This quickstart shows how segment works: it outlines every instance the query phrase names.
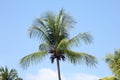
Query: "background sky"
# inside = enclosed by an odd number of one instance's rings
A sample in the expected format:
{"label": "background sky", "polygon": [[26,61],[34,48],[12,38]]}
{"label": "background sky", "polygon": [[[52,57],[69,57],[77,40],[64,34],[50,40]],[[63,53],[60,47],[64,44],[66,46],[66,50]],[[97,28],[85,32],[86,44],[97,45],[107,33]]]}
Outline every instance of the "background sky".
{"label": "background sky", "polygon": [[68,0],[0,0],[0,66],[4,67],[8,66],[9,69],[14,68],[18,71],[19,76],[23,78],[25,80],[57,80],[56,70],[56,63],[52,64],[50,62],[48,57],[39,64],[31,66],[26,70],[24,70],[20,67],[19,62],[21,58],[28,54],[38,50],[39,41],[35,39],[30,39],[28,35],[29,35],[28,30],[29,28],[32,24],[34,20],[44,14],[44,12],[48,11],[48,10],[52,11],[57,14],[60,9],[64,8],[66,12],[70,14],[74,18],[77,23],[73,29],[70,33],[71,37],[79,33],[80,32],[90,32],[92,35],[94,39],[93,43],[89,45],[82,44],[82,46],[78,48],[73,49],[79,51],[80,51],[88,53],[97,57],[99,63],[98,63],[96,67],[91,68],[87,67],[83,64],[74,66],[74,65],[67,62],[61,62],[61,71],[63,80],[96,80],[103,77],[112,75],[112,74],[106,63],[105,63],[103,58],[104,58],[107,53],[113,53],[114,51],[115,50],[120,48],[120,35],[119,37],[120,31],[120,0]]}

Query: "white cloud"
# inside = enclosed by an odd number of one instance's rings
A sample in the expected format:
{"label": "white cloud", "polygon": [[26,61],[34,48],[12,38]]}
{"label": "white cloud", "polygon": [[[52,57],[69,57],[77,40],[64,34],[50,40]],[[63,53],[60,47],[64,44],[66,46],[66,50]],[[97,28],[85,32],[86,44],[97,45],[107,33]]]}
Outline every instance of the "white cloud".
{"label": "white cloud", "polygon": [[[58,80],[58,78],[57,71],[51,70],[53,69],[45,68],[44,69],[40,69],[37,74],[31,74],[27,75],[27,80]],[[99,78],[97,76],[85,74],[78,73],[74,74],[69,74],[73,76],[68,77],[66,76],[63,77],[63,74],[62,76],[62,80],[98,80]]]}
{"label": "white cloud", "polygon": [[[37,74],[31,74],[27,75],[27,79],[30,80],[57,80],[58,76],[57,77],[57,72],[53,70],[46,68],[42,69],[40,69]],[[62,75],[62,80],[65,80],[63,77]]]}

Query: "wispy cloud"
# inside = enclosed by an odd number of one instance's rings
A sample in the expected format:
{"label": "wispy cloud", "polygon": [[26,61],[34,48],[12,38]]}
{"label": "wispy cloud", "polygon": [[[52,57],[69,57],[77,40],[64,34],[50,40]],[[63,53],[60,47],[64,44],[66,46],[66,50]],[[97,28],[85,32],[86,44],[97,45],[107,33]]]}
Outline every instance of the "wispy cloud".
{"label": "wispy cloud", "polygon": [[[57,71],[51,70],[53,69],[46,68],[38,70],[38,73],[36,74],[28,74],[27,76],[27,80],[57,80],[58,78]],[[85,74],[79,73],[74,73],[76,74],[69,74],[73,76],[68,77],[66,75],[65,77],[62,73],[62,80],[98,80],[99,78],[97,76]]]}

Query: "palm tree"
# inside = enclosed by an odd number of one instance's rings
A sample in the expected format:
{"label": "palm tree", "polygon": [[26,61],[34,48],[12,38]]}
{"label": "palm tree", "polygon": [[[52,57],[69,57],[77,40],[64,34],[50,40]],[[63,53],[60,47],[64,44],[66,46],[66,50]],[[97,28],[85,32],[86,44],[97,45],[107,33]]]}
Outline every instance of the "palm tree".
{"label": "palm tree", "polygon": [[105,58],[105,61],[108,63],[109,67],[115,76],[119,79],[120,79],[120,48],[119,50],[115,50],[114,53],[115,54],[107,54]]}
{"label": "palm tree", "polygon": [[109,76],[104,78],[98,79],[101,80],[119,80],[113,76]]}
{"label": "palm tree", "polygon": [[57,63],[58,75],[59,80],[61,80],[60,71],[60,65],[59,61],[62,60],[64,61],[67,60],[74,64],[80,63],[81,62],[85,62],[87,65],[92,66],[96,64],[97,62],[96,58],[94,56],[87,54],[83,52],[76,52],[71,50],[71,47],[74,46],[79,46],[82,41],[88,44],[92,42],[92,38],[91,35],[86,32],[84,33],[80,33],[72,38],[69,38],[69,31],[72,27],[73,29],[73,25],[75,22],[71,16],[65,13],[63,9],[61,9],[58,15],[53,14],[55,13],[49,12],[48,12],[43,16],[35,20],[35,22],[29,30],[30,32],[30,37],[34,37],[37,38],[42,41],[40,44],[38,52],[34,52],[26,56],[21,59],[20,63],[23,68],[26,68],[31,64],[37,63],[42,60],[45,56],[50,55],[51,63],[55,63],[54,62],[55,59]]}
{"label": "palm tree", "polygon": [[17,71],[15,69],[11,69],[10,72],[7,67],[3,68],[2,66],[0,69],[0,75],[2,79],[3,80],[22,80],[22,78],[19,78],[17,74]]}

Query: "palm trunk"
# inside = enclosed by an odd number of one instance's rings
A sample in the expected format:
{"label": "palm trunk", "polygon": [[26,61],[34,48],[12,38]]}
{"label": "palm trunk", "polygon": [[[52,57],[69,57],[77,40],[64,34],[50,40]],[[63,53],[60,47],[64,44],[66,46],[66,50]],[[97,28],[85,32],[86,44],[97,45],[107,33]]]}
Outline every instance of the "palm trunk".
{"label": "palm trunk", "polygon": [[60,70],[60,66],[58,58],[56,58],[57,63],[58,75],[59,80],[61,80]]}

